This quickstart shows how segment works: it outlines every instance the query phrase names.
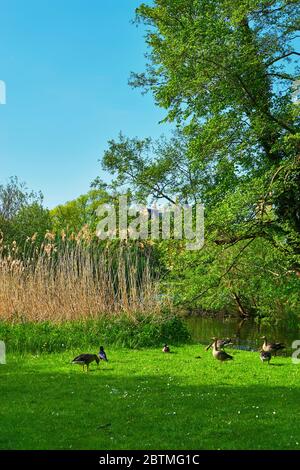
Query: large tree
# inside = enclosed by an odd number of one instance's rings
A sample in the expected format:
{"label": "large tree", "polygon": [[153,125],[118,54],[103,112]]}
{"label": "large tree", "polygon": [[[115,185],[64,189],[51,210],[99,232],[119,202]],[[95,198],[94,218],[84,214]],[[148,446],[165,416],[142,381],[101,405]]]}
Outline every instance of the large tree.
{"label": "large tree", "polygon": [[41,192],[35,192],[28,189],[26,183],[19,181],[18,177],[14,176],[9,178],[8,182],[5,184],[0,184],[0,215],[3,219],[8,221],[14,218],[21,209],[33,203],[42,204],[43,200],[43,196]]}
{"label": "large tree", "polygon": [[112,186],[130,191],[139,200],[146,200],[150,196],[172,202],[203,202],[205,206],[206,245],[202,252],[188,253],[181,243],[161,242],[159,250],[177,298],[185,304],[206,309],[235,309],[242,315],[271,316],[270,309],[278,319],[281,311],[286,319],[292,311],[297,317],[298,287],[300,268],[300,109],[296,89],[300,94],[299,43],[299,0],[156,0],[142,5],[137,9],[137,21],[146,24],[146,41],[149,49],[146,72],[132,74],[130,84],[153,94],[156,104],[166,110],[165,121],[176,125],[177,131],[171,139],[157,141],[120,136],[118,140],[111,140],[102,160],[103,168],[116,176]]}
{"label": "large tree", "polygon": [[[158,105],[167,110],[166,120],[175,121],[189,138],[189,151],[190,167],[200,169],[207,178],[207,184],[202,194],[205,203],[212,208],[224,206],[223,215],[213,225],[217,243],[232,243],[239,240],[263,235],[294,253],[299,253],[300,219],[300,134],[299,103],[293,101],[299,72],[299,61],[300,53],[297,49],[299,28],[299,1],[291,0],[155,0],[152,5],[142,4],[137,10],[137,19],[147,25],[146,41],[149,47],[147,73],[132,75],[131,84],[152,92]],[[272,208],[273,216],[268,216]]]}
{"label": "large tree", "polygon": [[26,183],[22,182],[16,176],[10,178],[6,184],[0,184],[0,231],[4,238],[5,242],[17,241],[21,246],[25,243],[27,238],[35,234],[38,240],[42,242],[46,229],[51,229],[51,222],[48,210],[43,207],[43,196],[41,192],[35,192],[28,189]]}

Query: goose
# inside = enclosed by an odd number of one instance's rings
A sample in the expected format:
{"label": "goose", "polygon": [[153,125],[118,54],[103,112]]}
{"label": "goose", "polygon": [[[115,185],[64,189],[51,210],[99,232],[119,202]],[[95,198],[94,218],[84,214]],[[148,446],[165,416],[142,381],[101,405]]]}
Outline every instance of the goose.
{"label": "goose", "polygon": [[260,358],[262,362],[268,362],[269,365],[272,356],[271,352],[267,351],[265,351],[261,350],[260,354]]}
{"label": "goose", "polygon": [[165,344],[162,350],[162,352],[166,353],[170,353],[170,349],[168,345],[166,344]]}
{"label": "goose", "polygon": [[87,373],[89,370],[89,364],[95,360],[98,366],[100,361],[99,358],[96,354],[80,354],[80,355],[74,358],[72,362],[72,364],[78,364],[83,366],[83,372],[86,365],[87,369]]}
{"label": "goose", "polygon": [[214,358],[223,362],[229,360],[233,360],[233,356],[230,355],[224,351],[219,349],[217,345],[218,340],[215,338],[213,343],[212,344],[212,353]]}
{"label": "goose", "polygon": [[[217,339],[217,348],[219,349],[223,349],[226,345],[233,344],[231,338],[228,338],[224,339]],[[210,349],[211,348],[213,344],[216,339],[217,338],[212,338],[213,340],[213,342],[208,345],[205,349],[206,351]]]}
{"label": "goose", "polygon": [[273,351],[276,355],[276,352],[285,348],[285,345],[282,343],[271,343],[267,341],[267,337],[263,335],[262,339],[264,339],[264,342],[261,349],[262,349],[262,351],[273,353]]}
{"label": "goose", "polygon": [[104,347],[102,346],[100,346],[100,350],[99,351],[98,356],[100,360],[104,360],[104,361],[108,362],[108,359],[104,350]]}

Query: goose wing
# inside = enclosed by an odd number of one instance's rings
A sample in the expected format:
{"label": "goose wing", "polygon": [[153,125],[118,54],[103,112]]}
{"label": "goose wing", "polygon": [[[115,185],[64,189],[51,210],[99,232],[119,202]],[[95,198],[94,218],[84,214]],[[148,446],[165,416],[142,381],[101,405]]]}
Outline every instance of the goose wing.
{"label": "goose wing", "polygon": [[72,362],[75,363],[84,363],[89,359],[91,355],[89,354],[82,354],[78,355],[78,356],[74,358]]}
{"label": "goose wing", "polygon": [[234,357],[230,355],[224,351],[219,351],[219,357],[223,360],[232,360],[233,358]]}

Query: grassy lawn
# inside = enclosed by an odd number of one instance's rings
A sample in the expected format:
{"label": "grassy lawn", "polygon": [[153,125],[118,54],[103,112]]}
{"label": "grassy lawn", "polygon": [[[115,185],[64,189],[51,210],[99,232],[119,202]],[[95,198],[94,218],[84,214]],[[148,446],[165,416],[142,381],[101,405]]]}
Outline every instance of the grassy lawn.
{"label": "grassy lawn", "polygon": [[201,346],[186,346],[175,349],[173,354],[163,354],[160,350],[148,349],[140,350],[108,349],[109,363],[99,365],[99,370],[94,362],[89,373],[83,373],[81,367],[68,363],[77,353],[90,351],[75,351],[59,354],[32,356],[8,355],[7,365],[0,367],[1,394],[0,417],[0,449],[230,449],[300,449],[300,429],[298,421],[300,414],[300,366],[293,365],[290,358],[273,358],[273,365],[261,364],[258,353],[233,351],[234,361],[220,364]]}

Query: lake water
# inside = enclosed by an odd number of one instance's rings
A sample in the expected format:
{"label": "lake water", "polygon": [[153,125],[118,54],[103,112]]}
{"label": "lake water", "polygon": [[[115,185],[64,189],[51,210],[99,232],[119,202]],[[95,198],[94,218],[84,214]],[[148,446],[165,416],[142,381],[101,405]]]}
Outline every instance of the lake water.
{"label": "lake water", "polygon": [[290,353],[293,340],[300,340],[300,329],[291,329],[282,327],[280,328],[260,326],[250,320],[243,321],[232,318],[211,318],[196,316],[191,316],[186,318],[187,324],[192,337],[193,341],[201,343],[205,345],[210,343],[212,337],[225,338],[232,338],[235,348],[240,349],[257,351],[263,343],[262,336],[266,335],[269,342],[281,342],[285,344],[287,348],[283,353],[284,355]]}

